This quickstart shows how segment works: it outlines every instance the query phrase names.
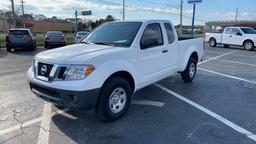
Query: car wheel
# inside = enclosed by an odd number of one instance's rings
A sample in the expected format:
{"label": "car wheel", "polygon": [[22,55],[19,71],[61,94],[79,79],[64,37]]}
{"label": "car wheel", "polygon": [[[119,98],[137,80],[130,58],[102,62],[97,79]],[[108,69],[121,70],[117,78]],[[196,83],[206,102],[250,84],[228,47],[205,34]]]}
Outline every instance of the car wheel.
{"label": "car wheel", "polygon": [[182,72],[181,71],[181,76],[184,82],[192,82],[196,75],[197,67],[197,60],[195,58],[191,57],[190,58],[187,65],[185,70]]}
{"label": "car wheel", "polygon": [[254,43],[251,41],[245,41],[243,45],[243,46],[246,50],[251,51],[254,49]]}
{"label": "car wheel", "polygon": [[33,51],[35,51],[36,47],[36,44],[32,45],[34,46],[31,46],[30,50]]}
{"label": "car wheel", "polygon": [[114,121],[120,119],[126,112],[130,104],[130,101],[132,93],[129,83],[124,79],[120,77],[110,77],[105,83],[102,88],[98,102],[96,109],[96,111],[99,115],[102,120],[109,121]]}
{"label": "car wheel", "polygon": [[7,47],[7,52],[11,52],[12,50],[12,48],[8,46]]}
{"label": "car wheel", "polygon": [[215,39],[213,38],[212,37],[209,41],[209,45],[212,47],[216,47],[217,43]]}

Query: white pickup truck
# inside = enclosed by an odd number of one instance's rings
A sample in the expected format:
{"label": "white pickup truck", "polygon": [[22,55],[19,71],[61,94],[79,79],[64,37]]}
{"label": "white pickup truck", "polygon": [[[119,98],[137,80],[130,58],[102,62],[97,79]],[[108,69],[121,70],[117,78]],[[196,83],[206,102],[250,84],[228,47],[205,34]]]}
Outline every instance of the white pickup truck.
{"label": "white pickup truck", "polygon": [[256,45],[256,30],[253,29],[248,27],[226,27],[223,32],[224,33],[206,33],[205,41],[209,42],[209,43],[211,47],[216,47],[217,44],[223,44],[225,48],[226,47],[229,47],[229,45],[234,45],[243,46],[244,48],[245,49],[250,51],[253,50]]}
{"label": "white pickup truck", "polygon": [[177,72],[181,73],[182,79],[186,82],[191,82],[195,77],[197,68],[197,64],[204,56],[203,39],[191,39],[179,41],[175,28],[170,21],[164,20],[146,20],[144,21],[119,21],[106,23],[89,33],[81,42],[81,43],[39,53],[35,56],[34,61],[30,69],[28,70],[27,75],[32,92],[43,99],[64,107],[71,108],[90,108],[94,107],[96,111],[102,119],[109,121],[117,120],[126,112],[130,104],[131,96],[138,90],[165,78]]}

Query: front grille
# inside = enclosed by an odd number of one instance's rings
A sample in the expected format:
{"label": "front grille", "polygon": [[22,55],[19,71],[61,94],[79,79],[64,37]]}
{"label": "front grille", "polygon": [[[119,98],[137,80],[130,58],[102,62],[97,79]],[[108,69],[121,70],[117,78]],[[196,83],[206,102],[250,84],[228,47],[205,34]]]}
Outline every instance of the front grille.
{"label": "front grille", "polygon": [[36,78],[37,78],[44,81],[62,80],[64,79],[66,70],[68,69],[69,65],[63,65],[53,64],[49,64],[41,62],[37,62],[36,60],[35,64],[35,68],[36,72],[35,70]]}
{"label": "front grille", "polygon": [[50,64],[49,64],[38,62],[38,74],[39,76],[43,76],[47,78],[49,78],[49,76],[54,65]]}

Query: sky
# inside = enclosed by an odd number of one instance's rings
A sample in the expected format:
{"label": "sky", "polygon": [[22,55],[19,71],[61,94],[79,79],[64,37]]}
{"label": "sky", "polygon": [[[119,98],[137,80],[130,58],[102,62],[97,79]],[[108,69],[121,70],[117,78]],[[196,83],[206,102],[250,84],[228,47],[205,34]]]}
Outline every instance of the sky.
{"label": "sky", "polygon": [[[76,9],[79,13],[84,10],[91,10],[93,15],[89,16],[77,16],[83,19],[91,19],[93,20],[106,17],[106,15],[113,15],[117,19],[122,19],[122,0],[24,0],[24,7],[25,13],[42,14],[48,17],[56,16],[59,18],[64,18],[73,17]],[[196,17],[195,24],[203,24],[208,21],[229,20],[234,20],[236,13],[236,8],[238,8],[238,20],[254,20],[256,17],[255,9],[256,11],[256,0],[203,0],[203,2],[196,5]],[[175,24],[179,24],[180,2],[182,0],[125,0],[126,6],[126,19],[166,19],[171,20]],[[183,15],[183,24],[191,25],[193,10],[193,5],[187,3],[188,0],[184,0]],[[11,4],[10,0],[0,0],[0,10],[11,10]],[[15,10],[21,14],[21,5],[20,0],[14,0],[15,6]]]}

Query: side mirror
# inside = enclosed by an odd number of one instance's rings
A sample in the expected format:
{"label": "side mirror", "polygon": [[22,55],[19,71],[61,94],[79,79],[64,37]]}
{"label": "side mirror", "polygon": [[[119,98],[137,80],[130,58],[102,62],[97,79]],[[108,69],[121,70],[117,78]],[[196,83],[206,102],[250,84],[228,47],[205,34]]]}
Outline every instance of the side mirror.
{"label": "side mirror", "polygon": [[242,33],[241,32],[237,32],[236,35],[241,36],[242,36]]}
{"label": "side mirror", "polygon": [[153,46],[157,44],[158,42],[159,41],[155,38],[149,38],[147,39],[141,40],[140,44],[141,48],[141,49],[145,49]]}

